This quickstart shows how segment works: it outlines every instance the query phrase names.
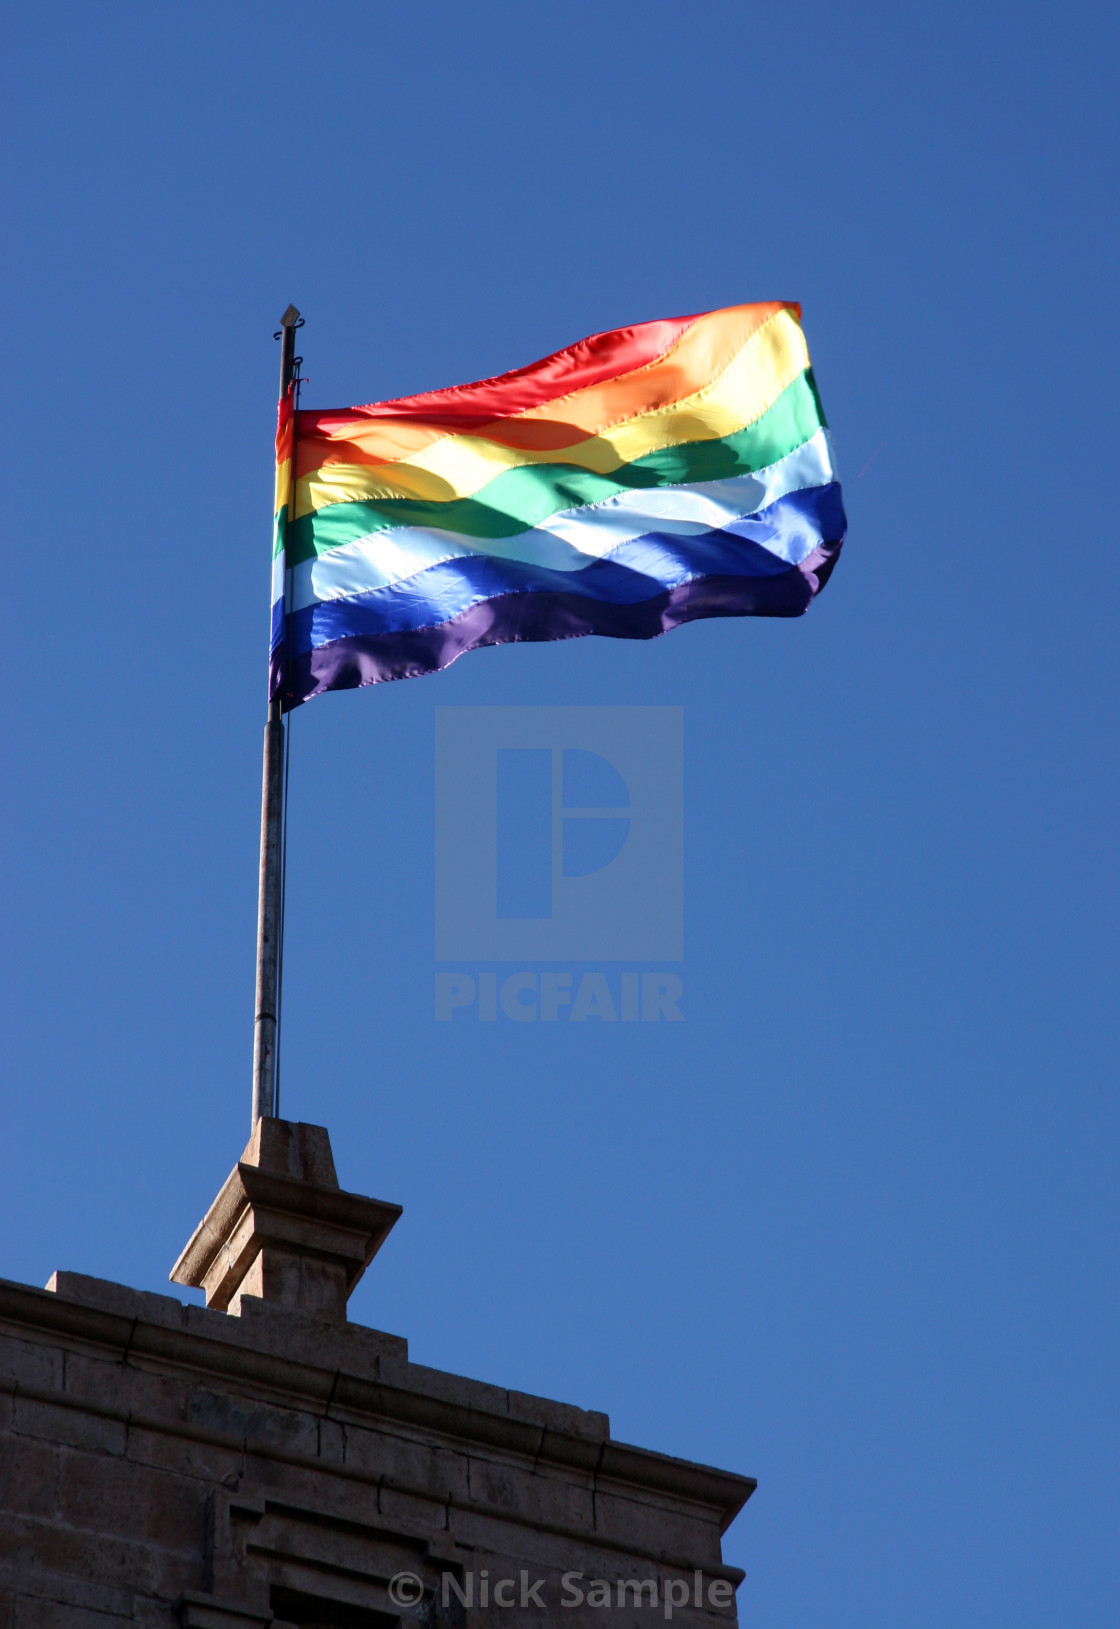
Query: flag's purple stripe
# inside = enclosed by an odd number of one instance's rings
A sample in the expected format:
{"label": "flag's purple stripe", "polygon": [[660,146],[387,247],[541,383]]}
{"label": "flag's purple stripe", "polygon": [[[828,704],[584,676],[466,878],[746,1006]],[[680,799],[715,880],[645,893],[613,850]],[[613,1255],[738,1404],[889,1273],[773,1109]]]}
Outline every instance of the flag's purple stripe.
{"label": "flag's purple stripe", "polygon": [[[294,657],[343,637],[372,637],[442,625],[472,606],[505,594],[555,593],[566,599],[588,598],[622,606],[644,602],[697,576],[743,576],[753,578],[786,574],[790,558],[807,557],[820,541],[843,538],[846,523],[837,482],[789,494],[752,516],[723,528],[690,536],[653,530],[620,546],[577,571],[563,571],[482,553],[457,557],[423,569],[412,576],[365,593],[320,602],[292,614],[288,620],[288,651]],[[785,560],[771,546],[780,539]]]}
{"label": "flag's purple stripe", "polygon": [[[507,593],[478,603],[437,626],[346,636],[291,658],[283,675],[284,706],[287,710],[328,689],[350,688],[440,671],[468,650],[507,643],[549,641],[595,634],[621,638],[649,639],[688,621],[717,616],[796,616],[802,614],[830,575],[841,548],[841,541],[824,542],[802,563],[765,576],[702,574],[643,601],[620,604],[576,594],[546,590]],[[273,693],[281,677],[280,652],[273,659]]]}

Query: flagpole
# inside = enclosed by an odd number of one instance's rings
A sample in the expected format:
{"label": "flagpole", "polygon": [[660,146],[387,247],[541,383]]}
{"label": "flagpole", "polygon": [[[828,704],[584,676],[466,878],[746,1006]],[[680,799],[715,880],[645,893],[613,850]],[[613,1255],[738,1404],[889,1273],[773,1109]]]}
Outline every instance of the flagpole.
{"label": "flagpole", "polygon": [[[280,693],[270,700],[264,735],[258,910],[252,1111],[252,1123],[275,1114],[278,978],[282,924],[282,837],[285,731]],[[287,399],[295,371],[295,336],[301,314],[290,304],[281,319],[280,403]]]}

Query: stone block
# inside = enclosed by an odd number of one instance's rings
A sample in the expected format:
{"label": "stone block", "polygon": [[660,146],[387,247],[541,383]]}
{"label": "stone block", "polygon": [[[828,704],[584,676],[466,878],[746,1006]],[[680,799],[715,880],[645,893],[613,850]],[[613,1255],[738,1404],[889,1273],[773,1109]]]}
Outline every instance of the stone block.
{"label": "stone block", "polygon": [[318,1457],[318,1416],[272,1406],[253,1399],[198,1387],[188,1398],[187,1417],[189,1425],[244,1444],[248,1450],[259,1452],[269,1449],[301,1454],[311,1458]]}
{"label": "stone block", "polygon": [[340,1465],[344,1463],[346,1442],[344,1426],[330,1419],[319,1419],[317,1423],[318,1435],[318,1457],[331,1463]]}
{"label": "stone block", "polygon": [[101,1358],[78,1350],[67,1353],[64,1380],[65,1392],[68,1399],[88,1404],[102,1412],[138,1415],[146,1419],[183,1423],[186,1419],[190,1381],[186,1376],[159,1372],[151,1367],[149,1360],[123,1360],[119,1357]]}
{"label": "stone block", "polygon": [[453,1504],[448,1507],[449,1531],[456,1545],[462,1550],[475,1552],[475,1565],[487,1565],[484,1556],[522,1555],[526,1564],[564,1567],[566,1557],[575,1556],[570,1565],[578,1567],[598,1554],[592,1533],[573,1541],[572,1535],[553,1532],[527,1524],[523,1527],[507,1518],[484,1511],[470,1504]]}
{"label": "stone block", "polygon": [[189,1333],[233,1345],[243,1345],[238,1321],[231,1320],[223,1309],[211,1308],[188,1302],[184,1308],[184,1326]]}
{"label": "stone block", "polygon": [[54,1445],[34,1439],[9,1435],[0,1442],[0,1509],[17,1514],[53,1517],[57,1510],[58,1449]]}
{"label": "stone block", "polygon": [[7,1574],[8,1585],[15,1594],[43,1592],[45,1588],[65,1595],[80,1586],[99,1591],[150,1591],[155,1574],[149,1545],[107,1530],[92,1534],[34,1518],[0,1515],[0,1570]]}
{"label": "stone block", "polygon": [[59,1509],[63,1520],[74,1527],[96,1533],[125,1534],[165,1549],[201,1555],[205,1545],[207,1521],[205,1489],[195,1480],[159,1472],[130,1460],[119,1461],[88,1454],[64,1453],[59,1476]]}
{"label": "stone block", "polygon": [[[341,1477],[319,1464],[302,1464],[248,1456],[245,1473],[230,1499],[239,1507],[258,1501],[262,1513],[268,1501],[289,1507],[315,1510],[333,1519],[376,1524],[379,1518],[379,1483],[349,1476]],[[235,1512],[231,1519],[235,1525],[249,1519]]]}
{"label": "stone block", "polygon": [[299,1122],[289,1122],[277,1117],[263,1117],[257,1122],[240,1162],[272,1174],[303,1180],[315,1186],[337,1190],[339,1186],[328,1132],[325,1127]]}
{"label": "stone block", "polygon": [[126,1286],[86,1275],[60,1270],[52,1274],[45,1288],[61,1298],[130,1319],[139,1319],[171,1329],[183,1327],[185,1307],[177,1298],[136,1290]]}
{"label": "stone block", "polygon": [[145,1596],[136,1596],[133,1605],[133,1629],[179,1629],[180,1619],[177,1600],[171,1601]]}
{"label": "stone block", "polygon": [[447,1530],[447,1506],[443,1503],[384,1483],[379,1489],[378,1502],[379,1514],[389,1522],[401,1523],[412,1529],[430,1529],[436,1532]]}
{"label": "stone block", "polygon": [[282,1557],[291,1566],[348,1576],[356,1580],[366,1578],[387,1580],[400,1569],[415,1569],[424,1560],[426,1546],[379,1515],[369,1522],[333,1517],[320,1511],[275,1507],[270,1504],[253,1533],[250,1541],[273,1556]]}
{"label": "stone block", "polygon": [[128,1616],[102,1612],[96,1609],[70,1605],[45,1598],[19,1595],[15,1602],[14,1629],[135,1629],[131,1611]]}
{"label": "stone block", "polygon": [[63,1389],[71,1406],[78,1403],[91,1405],[96,1412],[103,1415],[115,1414],[126,1419],[133,1407],[135,1370],[117,1354],[105,1357],[90,1356],[86,1351],[71,1351],[67,1353]]}
{"label": "stone block", "polygon": [[[465,1409],[482,1411],[501,1419],[509,1419],[508,1392],[499,1387],[410,1362],[401,1381],[402,1387]],[[536,1423],[531,1422],[538,1436],[542,1434]]]}
{"label": "stone block", "polygon": [[192,1555],[179,1551],[155,1549],[153,1553],[153,1570],[154,1578],[151,1593],[161,1599],[177,1601],[185,1589],[202,1589],[208,1581],[203,1555],[200,1551]]}
{"label": "stone block", "polygon": [[[569,1569],[583,1570],[590,1576],[603,1576],[604,1566],[617,1564],[620,1553],[615,1546],[598,1544],[594,1531],[576,1531],[540,1526],[490,1514],[471,1506],[451,1505],[448,1512],[451,1537],[460,1551],[474,1551],[476,1566],[488,1565],[485,1556],[510,1559],[521,1558],[522,1564],[554,1569],[560,1573]],[[645,1564],[648,1559],[639,1552],[630,1558],[635,1564]]]}
{"label": "stone block", "polygon": [[267,1300],[250,1297],[242,1302],[239,1324],[242,1330],[241,1340],[309,1365],[339,1370],[359,1378],[379,1379],[384,1361],[407,1362],[408,1342],[401,1337],[360,1325],[336,1323],[311,1316],[299,1308],[277,1305]]}
{"label": "stone block", "polygon": [[139,1464],[179,1476],[200,1479],[209,1485],[227,1485],[242,1474],[244,1459],[241,1447],[213,1443],[185,1432],[171,1432],[139,1427],[133,1424],[128,1433],[127,1458]]}
{"label": "stone block", "polygon": [[270,1118],[259,1121],[243,1157],[231,1173],[170,1273],[174,1282],[204,1288],[208,1307],[239,1311],[242,1295],[255,1295],[343,1323],[346,1300],[401,1213],[401,1207],[340,1190],[325,1129]]}
{"label": "stone block", "polygon": [[617,1544],[637,1547],[646,1553],[695,1558],[696,1565],[719,1564],[721,1557],[720,1532],[717,1522],[661,1504],[622,1496],[598,1488],[595,1497],[596,1529]]}
{"label": "stone block", "polygon": [[17,1394],[13,1400],[12,1427],[17,1434],[34,1437],[94,1453],[110,1455],[124,1455],[127,1428],[121,1420],[103,1416],[77,1406],[62,1406],[34,1400]]}
{"label": "stone block", "polygon": [[595,1515],[590,1480],[584,1485],[557,1474],[537,1474],[529,1467],[472,1454],[469,1463],[469,1498],[471,1503],[536,1522],[548,1522],[579,1529],[595,1528]]}
{"label": "stone block", "polygon": [[197,1592],[185,1592],[179,1604],[178,1620],[184,1629],[267,1629],[271,1625],[275,1629],[280,1629],[271,1612],[261,1613],[215,1597]]}
{"label": "stone block", "polygon": [[345,1463],[349,1469],[357,1469],[373,1480],[382,1480],[441,1502],[451,1499],[462,1500],[470,1498],[467,1454],[386,1431],[375,1431],[348,1424],[345,1428]]}
{"label": "stone block", "polygon": [[585,1410],[576,1406],[556,1402],[511,1390],[507,1395],[509,1413],[514,1417],[524,1419],[561,1433],[587,1437],[597,1442],[608,1440],[610,1435],[609,1416],[604,1413]]}
{"label": "stone block", "polygon": [[37,1565],[38,1557],[34,1552],[23,1556],[15,1571],[15,1592],[19,1595],[44,1599],[52,1603],[90,1611],[126,1617],[131,1614],[133,1598],[130,1590],[105,1585],[93,1579],[58,1571],[47,1574]]}
{"label": "stone block", "polygon": [[364,1374],[373,1359],[403,1364],[408,1362],[408,1342],[406,1338],[368,1326],[349,1323],[335,1334],[339,1357],[338,1366],[355,1375]]}
{"label": "stone block", "polygon": [[314,1317],[341,1322],[344,1318],[349,1289],[347,1266],[343,1261],[324,1261],[299,1249],[263,1244],[228,1304],[228,1311],[235,1316],[242,1314],[243,1298],[249,1297],[298,1309]]}
{"label": "stone block", "polygon": [[42,1391],[62,1390],[63,1349],[55,1343],[26,1341],[5,1333],[0,1333],[0,1385],[6,1389],[26,1387]]}

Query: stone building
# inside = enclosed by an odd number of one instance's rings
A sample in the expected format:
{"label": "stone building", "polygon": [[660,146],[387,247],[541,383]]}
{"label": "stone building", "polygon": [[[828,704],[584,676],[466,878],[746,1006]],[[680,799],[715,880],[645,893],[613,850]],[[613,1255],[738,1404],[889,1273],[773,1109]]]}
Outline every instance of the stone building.
{"label": "stone building", "polygon": [[205,1629],[435,1629],[439,1626],[562,1624],[581,1629],[674,1622],[694,1628],[734,1623],[738,1571],[722,1564],[720,1535],[755,1487],[752,1480],[615,1442],[605,1416],[411,1364],[404,1339],[346,1322],[346,1299],[400,1213],[398,1207],[340,1191],[325,1130],[274,1119],[259,1121],[252,1140],[172,1272],[173,1280],[205,1289],[206,1308],[61,1271],[42,1290],[0,1282],[0,1629],[168,1629],[179,1625]]}

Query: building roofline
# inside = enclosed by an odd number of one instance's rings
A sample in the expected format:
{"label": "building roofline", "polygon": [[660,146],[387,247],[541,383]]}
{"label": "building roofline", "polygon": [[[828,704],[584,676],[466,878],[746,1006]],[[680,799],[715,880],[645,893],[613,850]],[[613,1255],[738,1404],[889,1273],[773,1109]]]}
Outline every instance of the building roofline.
{"label": "building roofline", "polygon": [[607,1416],[410,1363],[405,1340],[361,1325],[324,1323],[289,1309],[246,1297],[240,1318],[84,1275],[57,1273],[46,1291],[0,1279],[0,1321],[14,1330],[30,1328],[129,1356],[294,1397],[322,1416],[381,1419],[587,1474],[620,1490],[632,1488],[699,1505],[717,1515],[721,1534],[757,1487],[755,1479],[613,1441]]}

